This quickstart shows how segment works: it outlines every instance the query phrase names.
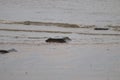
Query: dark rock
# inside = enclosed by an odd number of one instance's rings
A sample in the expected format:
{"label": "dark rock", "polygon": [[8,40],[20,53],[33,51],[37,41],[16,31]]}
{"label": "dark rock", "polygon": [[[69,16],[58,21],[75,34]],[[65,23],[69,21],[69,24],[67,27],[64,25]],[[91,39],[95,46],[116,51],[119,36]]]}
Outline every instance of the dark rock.
{"label": "dark rock", "polygon": [[11,49],[7,50],[0,50],[0,54],[5,54],[11,52],[17,52],[17,50],[15,49]]}
{"label": "dark rock", "polygon": [[72,40],[68,37],[65,37],[61,38],[49,38],[45,41],[48,42],[62,43],[67,43],[65,42]]}
{"label": "dark rock", "polygon": [[94,30],[109,30],[109,28],[94,28]]}

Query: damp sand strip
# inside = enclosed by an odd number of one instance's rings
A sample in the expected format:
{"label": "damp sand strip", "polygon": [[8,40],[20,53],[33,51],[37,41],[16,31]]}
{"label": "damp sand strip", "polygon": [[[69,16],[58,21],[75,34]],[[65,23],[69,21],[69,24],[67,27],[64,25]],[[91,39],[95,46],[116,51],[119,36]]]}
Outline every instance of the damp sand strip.
{"label": "damp sand strip", "polygon": [[40,32],[53,33],[60,33],[67,34],[71,34],[73,32],[68,32],[56,31],[49,31],[37,30],[26,30],[14,29],[0,29],[0,31],[14,31],[27,32]]}
{"label": "damp sand strip", "polygon": [[0,31],[14,31],[27,32],[41,32],[52,33],[56,33],[69,34],[75,33],[75,34],[88,35],[97,35],[110,36],[120,36],[120,34],[110,34],[96,33],[84,33],[80,32],[82,33],[78,32],[70,32],[56,31],[47,31],[43,30],[45,31],[41,30],[27,30],[13,29],[0,29]]}
{"label": "damp sand strip", "polygon": [[55,26],[59,27],[72,28],[79,28],[80,26],[76,24],[62,23],[48,22],[41,22],[27,21],[18,21],[20,22],[12,21],[6,21],[0,20],[0,23],[7,24],[19,24],[28,25],[32,25],[45,26]]}
{"label": "damp sand strip", "polygon": [[97,26],[94,25],[89,25],[75,24],[65,23],[51,22],[42,22],[28,21],[17,21],[19,22],[15,21],[10,21],[0,20],[0,23],[5,24],[17,24],[30,25],[44,26],[54,26],[68,28],[93,28]]}

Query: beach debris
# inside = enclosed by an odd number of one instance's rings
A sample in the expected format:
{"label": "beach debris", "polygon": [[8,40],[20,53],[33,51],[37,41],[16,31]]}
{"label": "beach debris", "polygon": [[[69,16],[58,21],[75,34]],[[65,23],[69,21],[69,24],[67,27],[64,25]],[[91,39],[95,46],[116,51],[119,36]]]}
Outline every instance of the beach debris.
{"label": "beach debris", "polygon": [[61,38],[49,38],[45,41],[50,43],[52,42],[53,43],[67,43],[67,42],[72,40],[68,37],[65,37]]}
{"label": "beach debris", "polygon": [[107,25],[107,27],[108,27],[115,31],[120,31],[120,25]]}
{"label": "beach debris", "polygon": [[106,25],[106,27],[115,28],[120,28],[120,25]]}
{"label": "beach debris", "polygon": [[109,30],[109,28],[94,28],[94,30]]}
{"label": "beach debris", "polygon": [[95,28],[97,26],[95,25],[79,25],[81,29],[82,28]]}
{"label": "beach debris", "polygon": [[0,50],[0,54],[4,54],[12,52],[17,52],[17,50],[15,49],[11,49],[7,50]]}
{"label": "beach debris", "polygon": [[30,25],[32,23],[29,21],[24,21],[24,25]]}

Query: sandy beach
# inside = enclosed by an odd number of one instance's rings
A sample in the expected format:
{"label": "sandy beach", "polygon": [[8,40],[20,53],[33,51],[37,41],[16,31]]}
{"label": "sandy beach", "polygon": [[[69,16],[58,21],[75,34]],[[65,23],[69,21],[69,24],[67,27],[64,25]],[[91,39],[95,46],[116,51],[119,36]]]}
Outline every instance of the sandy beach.
{"label": "sandy beach", "polygon": [[[0,0],[0,50],[7,50],[15,48],[18,52],[12,52],[4,54],[0,54],[0,80],[120,80],[120,7],[119,9],[120,1],[118,0],[88,0],[9,0]],[[70,37],[71,41],[64,43],[48,43],[45,41],[49,38],[61,38],[63,37]]]}
{"label": "sandy beach", "polygon": [[[110,44],[106,45],[102,44],[94,45],[88,45],[83,44],[79,45],[65,44],[60,44],[54,43],[56,44],[32,45],[15,44],[13,45],[12,46],[13,47],[19,51],[17,52],[10,53],[8,54],[0,55],[0,78],[3,80],[22,80],[20,79],[27,80],[57,80],[97,80],[119,80],[120,73],[119,69],[120,69],[119,63],[120,65],[120,57],[119,59],[120,53],[119,55],[120,49],[120,45]],[[3,49],[7,49],[11,48],[11,44],[4,45],[6,44],[1,44],[3,45],[0,45]]]}

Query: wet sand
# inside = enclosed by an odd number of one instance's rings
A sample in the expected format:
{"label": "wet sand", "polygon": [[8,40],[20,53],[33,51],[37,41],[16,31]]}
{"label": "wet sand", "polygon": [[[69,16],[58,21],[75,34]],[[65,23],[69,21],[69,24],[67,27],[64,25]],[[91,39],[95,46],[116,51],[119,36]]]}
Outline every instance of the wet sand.
{"label": "wet sand", "polygon": [[110,44],[106,45],[102,44],[88,45],[83,44],[79,45],[66,44],[62,44],[56,43],[52,44],[46,43],[47,44],[36,45],[32,45],[16,44],[10,45],[12,44],[1,44],[0,47],[4,49],[7,48],[7,49],[11,48],[11,46],[18,50],[18,52],[16,52],[5,54],[4,55],[0,54],[0,79],[5,80],[22,80],[20,79],[27,80],[57,80],[55,79],[60,80],[119,80],[120,78],[120,70],[120,53],[119,55],[120,49],[120,45],[114,44]]}

